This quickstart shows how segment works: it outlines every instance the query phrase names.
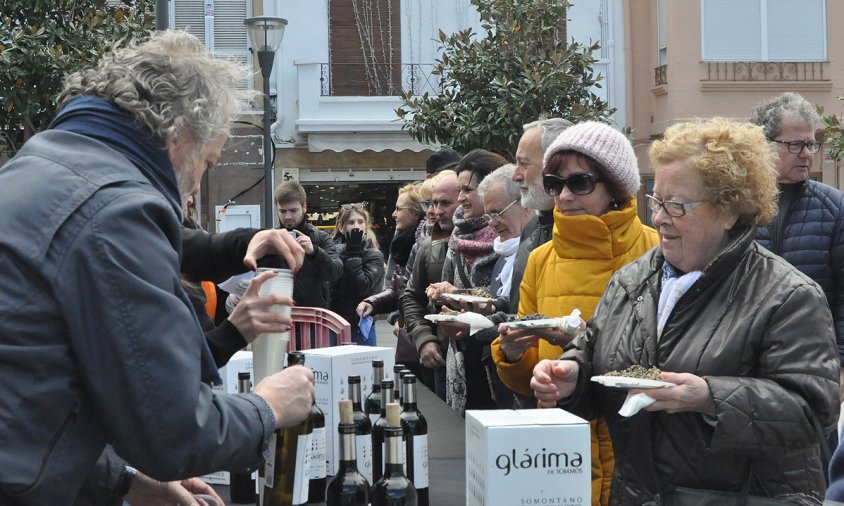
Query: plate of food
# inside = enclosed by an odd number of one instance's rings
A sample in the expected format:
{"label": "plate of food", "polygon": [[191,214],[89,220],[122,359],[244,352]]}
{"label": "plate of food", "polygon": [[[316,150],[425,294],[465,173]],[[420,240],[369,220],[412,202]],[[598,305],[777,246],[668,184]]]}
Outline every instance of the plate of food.
{"label": "plate of food", "polygon": [[458,314],[460,313],[454,314],[446,314],[441,313],[437,314],[428,314],[423,317],[430,321],[435,323],[446,322],[453,322],[458,321]]}
{"label": "plate of food", "polygon": [[470,291],[447,293],[443,293],[441,297],[455,301],[463,301],[471,303],[492,303],[492,297],[489,293],[482,291],[476,291]]}
{"label": "plate of food", "polygon": [[640,365],[635,365],[621,371],[610,371],[604,375],[591,377],[591,380],[607,387],[628,389],[631,388],[641,388],[645,389],[677,386],[674,383],[663,381],[659,379],[661,371],[657,367],[646,368]]}
{"label": "plate of food", "polygon": [[565,328],[567,321],[567,317],[559,317],[555,318],[522,319],[504,323],[506,326],[512,329],[557,329],[562,330]]}

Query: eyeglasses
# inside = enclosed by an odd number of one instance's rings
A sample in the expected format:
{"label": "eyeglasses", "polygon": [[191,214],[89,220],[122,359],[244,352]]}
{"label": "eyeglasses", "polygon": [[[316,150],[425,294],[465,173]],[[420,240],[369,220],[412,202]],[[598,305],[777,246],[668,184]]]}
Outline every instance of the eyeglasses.
{"label": "eyeglasses", "polygon": [[427,212],[432,206],[432,202],[429,198],[428,200],[422,200],[420,201],[420,205],[423,211]]}
{"label": "eyeglasses", "polygon": [[494,221],[499,223],[501,216],[515,204],[519,201],[514,199],[510,204],[508,204],[505,208],[498,212],[492,212],[484,214],[483,217],[486,221],[490,223]]}
{"label": "eyeglasses", "polygon": [[341,210],[345,211],[346,210],[354,209],[359,210],[363,210],[364,208],[367,204],[367,202],[362,202],[360,203],[350,203],[342,204],[341,206]]}
{"label": "eyeglasses", "polygon": [[801,140],[783,141],[775,139],[771,141],[782,144],[787,145],[789,153],[798,154],[802,152],[805,147],[809,152],[814,154],[818,152],[822,143],[814,141],[805,141]]}
{"label": "eyeglasses", "polygon": [[586,195],[592,193],[595,189],[597,183],[605,181],[605,178],[589,173],[575,173],[566,178],[561,177],[553,174],[547,174],[543,176],[543,186],[547,194],[551,196],[556,196],[560,195],[565,187],[569,188],[570,192],[576,195]]}
{"label": "eyeglasses", "polygon": [[417,209],[411,206],[396,206],[395,209],[396,211],[409,210],[414,210]]}
{"label": "eyeglasses", "polygon": [[453,205],[455,201],[443,200],[431,200],[431,207],[435,209],[438,207],[449,207]]}
{"label": "eyeglasses", "polygon": [[706,201],[702,200],[684,203],[673,201],[665,201],[653,195],[649,194],[645,196],[648,198],[648,205],[650,209],[654,214],[658,213],[660,209],[664,209],[668,215],[675,218],[684,216],[688,212],[705,203]]}

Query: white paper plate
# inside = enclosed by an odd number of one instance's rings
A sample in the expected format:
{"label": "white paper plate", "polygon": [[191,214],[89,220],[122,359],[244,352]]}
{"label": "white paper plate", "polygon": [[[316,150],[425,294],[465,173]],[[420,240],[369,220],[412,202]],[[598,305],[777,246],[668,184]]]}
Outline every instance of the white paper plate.
{"label": "white paper plate", "polygon": [[677,384],[659,380],[646,379],[618,376],[595,376],[590,379],[595,382],[608,387],[629,389],[630,388],[639,388],[648,389],[664,387],[673,387]]}
{"label": "white paper plate", "polygon": [[423,317],[430,321],[435,323],[444,322],[452,322],[457,321],[457,315],[439,314],[428,314]]}
{"label": "white paper plate", "polygon": [[562,330],[566,324],[566,317],[560,318],[550,318],[530,320],[513,321],[504,323],[506,326],[512,329],[545,329],[556,328]]}
{"label": "white paper plate", "polygon": [[488,297],[483,297],[466,294],[454,293],[443,293],[443,298],[451,299],[455,301],[460,301],[482,303],[491,303],[492,299]]}

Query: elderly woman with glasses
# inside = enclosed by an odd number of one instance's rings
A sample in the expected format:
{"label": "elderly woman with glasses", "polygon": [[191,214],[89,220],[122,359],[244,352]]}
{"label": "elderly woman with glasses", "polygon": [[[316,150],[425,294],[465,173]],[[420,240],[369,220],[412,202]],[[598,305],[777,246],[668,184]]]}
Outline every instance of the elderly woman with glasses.
{"label": "elderly woman with glasses", "polygon": [[[585,319],[590,316],[615,271],[642,255],[657,243],[656,231],[642,224],[637,213],[636,193],[640,185],[638,166],[633,147],[624,135],[607,125],[596,122],[585,122],[571,127],[561,133],[546,152],[544,158],[543,181],[546,192],[555,198],[553,239],[531,252],[520,287],[519,317],[538,314],[548,317],[562,317],[578,308]],[[542,359],[559,357],[565,343],[560,332],[512,329],[505,323],[499,327],[500,337],[493,343],[492,352],[500,378],[511,390],[524,395],[533,395],[530,384],[533,367]],[[612,446],[606,425],[602,419],[592,422],[592,503],[606,505],[613,465]]]}
{"label": "elderly woman with glasses", "polygon": [[[615,274],[592,316],[559,360],[543,360],[535,367],[531,385],[542,406],[559,406],[588,418],[605,417],[609,426],[615,452],[615,467],[610,502],[614,504],[771,504],[775,501],[755,499],[759,496],[795,504],[821,504],[825,488],[818,441],[834,427],[838,411],[838,360],[830,312],[821,287],[783,260],[754,242],[755,228],[767,224],[777,212],[775,156],[760,127],[719,118],[707,121],[674,125],[649,149],[656,182],[649,202],[660,245]],[[595,383],[589,378],[639,365],[674,386],[626,390]],[[644,410],[618,413],[629,397],[646,393]]]}

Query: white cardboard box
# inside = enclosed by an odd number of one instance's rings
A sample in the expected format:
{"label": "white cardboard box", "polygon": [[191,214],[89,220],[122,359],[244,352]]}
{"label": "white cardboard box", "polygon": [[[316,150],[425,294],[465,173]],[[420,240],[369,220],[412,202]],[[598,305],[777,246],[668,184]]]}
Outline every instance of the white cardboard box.
{"label": "white cardboard box", "polygon": [[[222,385],[214,386],[213,390],[219,393],[234,394],[238,393],[238,373],[243,372],[250,372],[250,378],[253,373],[253,363],[252,352],[242,350],[235,353],[230,359],[225,366],[218,370],[222,380]],[[228,485],[230,484],[230,473],[226,471],[220,471],[202,476],[202,478],[206,483]]]}
{"label": "white cardboard box", "polygon": [[337,428],[339,421],[339,400],[349,399],[348,377],[354,375],[361,376],[362,402],[371,391],[373,382],[372,360],[380,360],[384,362],[384,379],[392,379],[395,352],[394,348],[351,345],[305,350],[305,366],[313,370],[315,381],[316,403],[325,415],[326,429],[326,447],[327,471],[329,475],[335,475],[340,464],[334,457],[339,454],[339,439],[337,435]]}
{"label": "white cardboard box", "polygon": [[500,410],[466,410],[466,493],[467,505],[501,506],[547,505],[591,505],[590,427],[587,421],[563,410],[553,409]]}

